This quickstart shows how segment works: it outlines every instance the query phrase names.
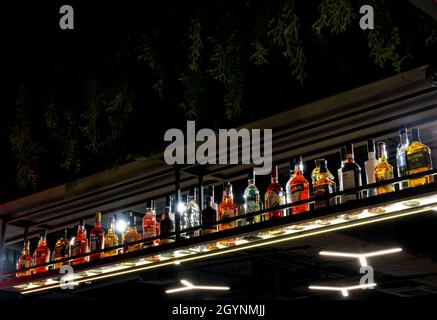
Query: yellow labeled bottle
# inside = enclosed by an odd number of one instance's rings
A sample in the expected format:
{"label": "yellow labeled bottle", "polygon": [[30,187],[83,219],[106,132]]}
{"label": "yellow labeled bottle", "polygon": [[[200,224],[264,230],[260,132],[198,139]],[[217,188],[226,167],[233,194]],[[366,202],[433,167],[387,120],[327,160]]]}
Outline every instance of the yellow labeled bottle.
{"label": "yellow labeled bottle", "polygon": [[[431,151],[429,147],[423,144],[420,140],[419,129],[413,127],[412,132],[412,142],[405,151],[407,166],[407,171],[409,175],[430,170],[432,170]],[[433,182],[433,175],[427,175],[425,176],[409,180],[409,186],[412,187],[423,185]]]}
{"label": "yellow labeled bottle", "polygon": [[[388,163],[387,158],[386,144],[383,142],[378,142],[377,145],[378,158],[378,162],[374,169],[375,178],[376,182],[378,182],[392,179],[394,178],[393,171],[393,167]],[[395,191],[392,183],[380,186],[377,187],[377,195]]]}

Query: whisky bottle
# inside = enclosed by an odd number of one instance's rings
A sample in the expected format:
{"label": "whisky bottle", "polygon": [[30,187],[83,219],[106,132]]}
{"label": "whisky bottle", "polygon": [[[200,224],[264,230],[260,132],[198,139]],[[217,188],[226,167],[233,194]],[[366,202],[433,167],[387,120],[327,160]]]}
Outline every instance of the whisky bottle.
{"label": "whisky bottle", "polygon": [[[70,256],[73,257],[87,253],[89,248],[88,247],[88,240],[86,234],[85,224],[85,220],[83,218],[79,223],[77,233],[75,238],[73,239],[71,247],[71,252]],[[87,262],[89,258],[90,257],[87,256],[83,257],[77,258],[72,261],[72,265],[76,265],[82,263]]]}
{"label": "whisky bottle", "polygon": [[[47,238],[47,230],[46,230],[42,232],[41,231],[40,238],[37,248],[35,250],[33,255],[34,265],[36,266],[47,263],[50,261],[50,251],[47,245],[46,236]],[[33,269],[33,274],[44,272],[48,270],[48,266],[40,266],[42,267],[37,267]]]}
{"label": "whisky bottle", "polygon": [[337,171],[338,182],[339,190],[342,191],[343,191],[342,174],[342,170],[346,161],[346,149],[343,147],[341,147],[340,152],[340,166],[338,170]]}
{"label": "whisky bottle", "polygon": [[[243,195],[244,201],[244,213],[246,214],[259,211],[260,209],[260,198],[259,191],[255,184],[255,171],[253,170],[248,180],[248,185],[245,190]],[[259,214],[258,216],[247,218],[247,223],[249,224],[256,223],[261,221]]]}
{"label": "whisky bottle", "polygon": [[[174,232],[174,223],[172,217],[172,207],[173,202],[171,198],[168,195],[166,198],[166,208],[165,206],[164,212],[161,216],[160,225],[160,231],[162,236],[166,236],[171,233]],[[161,239],[161,243],[167,243],[175,241],[170,237],[168,238]]]}
{"label": "whisky bottle", "polygon": [[[303,157],[299,156],[294,158],[293,163],[294,161],[294,176],[290,183],[290,191],[291,203],[294,203],[298,201],[305,200],[309,199],[309,183],[307,179],[303,175],[303,165],[302,158]],[[308,203],[299,205],[292,207],[292,214],[296,214],[304,212],[309,210],[309,204]],[[319,169],[319,173],[314,177],[319,180],[320,170],[320,166]]]}
{"label": "whisky bottle", "polygon": [[21,270],[32,267],[33,265],[33,259],[31,255],[30,254],[30,241],[25,239],[23,249],[21,255],[18,260],[16,266],[17,274],[16,272],[16,277],[18,278],[31,275],[31,269],[23,271],[19,271]]}
{"label": "whisky bottle", "polygon": [[[151,201],[149,207],[148,205],[146,209],[146,213],[144,216],[142,221],[143,235],[143,239],[151,238],[152,237],[156,237],[160,235],[160,225],[157,221],[156,218],[156,214],[153,208],[154,208],[154,203],[155,202]],[[154,241],[150,242],[146,242],[142,245],[145,247],[156,245],[159,245],[159,239],[155,239]]]}
{"label": "whisky bottle", "polygon": [[136,218],[133,213],[134,212],[130,212],[129,215],[129,226],[123,234],[122,236],[123,248],[123,253],[125,253],[135,251],[140,249],[142,244],[138,244],[130,245],[128,244],[134,242],[141,240],[142,238],[140,234],[138,232],[136,226]]}
{"label": "whisky bottle", "polygon": [[[63,231],[58,234],[58,238],[53,251],[52,261],[55,261],[64,259],[69,257],[70,246],[69,245],[67,233],[67,229],[64,229]],[[64,265],[68,265],[70,263],[67,261],[60,263],[55,263],[54,266],[55,270],[60,268]]]}
{"label": "whisky bottle", "polygon": [[[406,153],[407,171],[409,175],[425,171],[432,170],[431,151],[429,147],[425,145],[421,142],[418,128],[412,128],[412,142],[408,147],[405,152]],[[433,175],[426,175],[426,176],[409,180],[409,186],[412,187],[423,185],[433,182]]]}
{"label": "whisky bottle", "polygon": [[[407,175],[408,174],[407,170],[406,153],[406,149],[408,148],[409,142],[408,136],[406,128],[401,128],[399,132],[400,136],[400,142],[398,146],[397,147],[396,156],[396,160],[398,177],[402,177]],[[400,190],[408,188],[408,181],[404,181],[399,183],[399,188]]]}
{"label": "whisky bottle", "polygon": [[[366,180],[367,185],[372,184],[376,182],[375,175],[375,168],[378,163],[375,156],[375,147],[374,140],[368,140],[367,142],[368,160],[364,163],[365,168]],[[368,192],[367,196],[373,196],[377,194],[376,189],[377,188],[371,188],[366,191]]]}
{"label": "whisky bottle", "polygon": [[[97,212],[95,216],[95,225],[93,228],[90,232],[90,252],[93,252],[104,249],[105,242],[104,241],[105,232],[103,228],[101,226],[101,212]],[[91,261],[95,260],[100,259],[103,257],[103,252],[99,253],[90,255],[90,259]]]}
{"label": "whisky bottle", "polygon": [[[197,227],[200,225],[200,208],[196,200],[196,189],[193,189],[193,193],[188,198],[188,200],[186,210],[186,218],[188,222],[188,228]],[[194,236],[199,236],[200,232],[196,230],[197,231],[193,231],[186,234],[187,237],[190,238]]]}
{"label": "whisky bottle", "polygon": [[[219,205],[218,212],[219,220],[236,217],[238,214],[238,207],[233,201],[232,185],[228,181],[224,186],[222,201]],[[236,226],[236,220],[231,222],[223,223],[218,226],[220,231],[233,228]],[[235,239],[231,239],[220,242],[221,244],[230,246],[231,245],[235,245]]]}
{"label": "whisky bottle", "polygon": [[[388,163],[387,158],[386,144],[383,142],[377,142],[378,158],[378,164],[375,166],[374,171],[375,180],[378,182],[386,180],[393,179],[394,175],[393,174],[393,167]],[[377,187],[377,193],[378,195],[394,191],[393,184],[391,183],[386,185],[380,186]]]}
{"label": "whisky bottle", "polygon": [[[213,201],[212,196],[206,196],[205,206],[201,213],[202,223],[202,225],[206,225],[215,223],[217,220],[217,212],[213,207]],[[217,231],[217,229],[216,225],[215,225],[207,227],[203,227],[202,230],[201,235],[206,234],[213,233]]]}
{"label": "whisky bottle", "polygon": [[[116,220],[114,215],[110,219],[110,226],[108,230],[108,232],[104,237],[104,248],[108,248],[115,247],[119,245],[119,238],[117,234],[115,232],[115,222]],[[115,250],[105,251],[104,253],[104,257],[113,256],[118,255],[119,250],[117,249],[113,249]]]}
{"label": "whisky bottle", "polygon": [[[354,162],[353,143],[346,143],[346,160],[342,169],[342,191],[345,191],[362,186],[361,173],[361,169],[359,165]],[[352,193],[347,193],[342,195],[342,203],[353,200],[361,199],[361,192],[354,192]]]}
{"label": "whisky bottle", "polygon": [[[312,169],[311,178],[312,183],[314,186],[314,183],[320,179],[319,175],[321,164],[322,161],[326,161],[323,159],[315,159],[315,166],[313,170]],[[335,180],[335,177],[330,173],[328,168],[326,168],[329,179],[334,180]]]}
{"label": "whisky bottle", "polygon": [[[271,173],[271,183],[268,187],[265,196],[265,209],[275,208],[280,205],[285,205],[285,195],[283,190],[278,180],[278,170],[277,166],[273,166]],[[268,219],[276,218],[284,216],[284,209],[280,210],[276,210],[268,212]]]}
{"label": "whisky bottle", "polygon": [[[331,177],[328,172],[327,165],[327,161],[323,159],[320,159],[320,167],[319,176],[317,180],[313,184],[313,195],[316,197],[320,197],[329,195],[336,192],[336,183]],[[319,209],[328,207],[335,204],[335,199],[331,199],[327,200],[315,200],[315,209]]]}

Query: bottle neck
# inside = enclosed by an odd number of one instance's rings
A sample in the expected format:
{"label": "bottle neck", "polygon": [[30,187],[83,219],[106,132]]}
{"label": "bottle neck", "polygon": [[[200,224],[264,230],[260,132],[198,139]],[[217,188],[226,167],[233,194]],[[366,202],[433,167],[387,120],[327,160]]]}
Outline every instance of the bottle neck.
{"label": "bottle neck", "polygon": [[405,133],[404,133],[400,135],[400,144],[403,145],[407,145],[409,144],[408,135]]}
{"label": "bottle neck", "polygon": [[25,255],[23,254],[29,255],[30,251],[30,242],[27,240],[26,240],[23,247],[22,254]]}
{"label": "bottle neck", "polygon": [[369,153],[368,151],[368,159],[371,160],[375,159],[375,152],[374,151],[370,151]]}

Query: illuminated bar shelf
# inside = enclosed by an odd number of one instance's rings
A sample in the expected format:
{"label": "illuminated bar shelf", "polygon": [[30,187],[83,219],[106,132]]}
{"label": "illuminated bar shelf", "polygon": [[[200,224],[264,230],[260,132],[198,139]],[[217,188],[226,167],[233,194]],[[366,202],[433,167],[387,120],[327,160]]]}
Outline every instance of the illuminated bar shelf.
{"label": "illuminated bar shelf", "polygon": [[[175,265],[263,246],[300,239],[362,226],[436,211],[437,207],[437,183],[433,182],[427,185],[406,189],[336,205],[321,209],[264,221],[208,234],[201,234],[209,227],[231,222],[239,223],[256,216],[262,216],[274,209],[264,210],[219,221],[213,224],[183,230],[179,233],[173,233],[163,236],[145,239],[128,244],[150,243],[153,239],[160,239],[161,244],[134,251],[80,264],[74,266],[74,276],[60,275],[58,269],[19,278],[15,278],[15,271],[1,276],[0,289],[15,291],[24,294],[28,294],[61,288],[62,283],[61,276],[69,277],[69,284],[80,287],[81,283],[90,283],[104,279]],[[277,207],[273,210],[286,209],[305,203],[313,204],[315,200],[335,198],[337,201],[344,192],[338,192],[327,197],[311,199]],[[368,188],[391,183],[397,184],[407,178],[398,178],[347,191],[365,193]],[[409,176],[411,178],[437,174],[437,169]],[[102,252],[117,249],[122,251],[123,245],[95,252]],[[68,262],[73,259],[58,260],[57,263]],[[196,235],[189,238],[183,236],[188,233]],[[88,253],[74,258],[90,255]],[[53,262],[44,265],[52,266]],[[229,245],[230,240],[235,244]]]}

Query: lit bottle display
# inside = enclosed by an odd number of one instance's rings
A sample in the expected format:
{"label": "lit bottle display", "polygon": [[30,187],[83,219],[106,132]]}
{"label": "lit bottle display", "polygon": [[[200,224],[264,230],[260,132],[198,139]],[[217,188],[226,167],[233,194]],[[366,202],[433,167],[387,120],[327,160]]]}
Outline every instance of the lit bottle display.
{"label": "lit bottle display", "polygon": [[[309,199],[309,183],[307,179],[303,175],[303,165],[302,158],[303,157],[299,156],[294,158],[293,162],[294,164],[294,175],[292,180],[290,181],[289,190],[291,201],[292,204],[298,201],[305,200]],[[304,204],[292,207],[292,214],[296,214],[304,212],[309,210],[309,203]],[[320,171],[320,166],[318,172],[315,178],[319,179]]]}
{"label": "lit bottle display", "polygon": [[[104,229],[101,226],[101,212],[97,212],[95,216],[95,224],[91,231],[90,232],[90,252],[94,252],[99,250],[103,250],[105,247],[104,248],[105,243],[104,239],[105,233]],[[90,256],[90,261],[99,259],[103,257],[103,251],[102,253],[92,254]]]}
{"label": "lit bottle display", "polygon": [[[407,175],[408,174],[407,170],[406,151],[409,145],[409,141],[406,127],[399,130],[400,138],[400,142],[398,145],[396,152],[396,161],[398,177],[402,177]],[[408,181],[404,181],[399,184],[399,186],[401,190],[407,188],[408,188]]]}
{"label": "lit bottle display", "polygon": [[[157,221],[156,218],[156,214],[154,210],[154,205],[153,201],[151,201],[149,206],[146,208],[146,212],[144,216],[142,221],[143,235],[143,239],[145,239],[158,236],[160,235],[160,225]],[[159,239],[157,239],[152,242],[148,242],[144,243],[144,246],[159,245]]]}
{"label": "lit bottle display", "polygon": [[[273,166],[271,174],[271,184],[269,185],[265,194],[265,209],[275,208],[280,205],[285,205],[285,195],[283,189],[279,183],[278,178],[278,170],[277,166]],[[284,216],[284,210],[276,210],[268,212],[268,219],[276,218]]]}
{"label": "lit bottle display", "polygon": [[134,212],[130,212],[129,215],[129,226],[123,234],[122,236],[123,248],[123,253],[125,253],[135,251],[140,249],[142,244],[138,244],[130,245],[128,244],[134,242],[141,240],[142,236],[138,233],[136,225],[136,218],[133,213]]}
{"label": "lit bottle display", "polygon": [[[196,200],[196,189],[193,189],[193,194],[188,197],[188,200],[185,212],[185,218],[187,222],[187,228],[196,227],[200,225],[200,208]],[[199,231],[193,231],[195,232],[190,232],[185,235],[188,237],[199,236]]]}
{"label": "lit bottle display", "polygon": [[[376,159],[375,151],[375,147],[374,140],[368,140],[367,143],[368,159],[369,160],[365,161],[364,167],[365,165],[366,183],[368,184],[372,184],[376,182],[375,173],[375,168],[378,163]],[[369,188],[368,191],[368,196],[373,196],[377,194],[377,192],[376,188]]]}
{"label": "lit bottle display", "polygon": [[[244,213],[246,214],[258,211],[260,210],[260,198],[259,191],[255,184],[255,171],[253,171],[252,176],[253,177],[250,177],[248,181],[248,185],[245,190],[243,195],[244,201]],[[250,223],[260,222],[261,220],[260,215],[253,217],[247,219],[247,222]]]}
{"label": "lit bottle display", "polygon": [[[336,192],[336,183],[331,177],[327,168],[327,161],[324,159],[320,159],[320,167],[318,179],[313,183],[313,193],[315,197],[319,197],[326,196],[335,192]],[[331,199],[327,200],[319,200],[315,201],[315,209],[325,208],[331,205],[335,205],[335,199]]]}
{"label": "lit bottle display", "polygon": [[[219,220],[223,220],[223,219],[236,217],[238,214],[238,207],[233,201],[232,185],[228,181],[225,185],[223,189],[223,194],[222,201],[219,205],[218,212]],[[223,223],[218,226],[220,231],[233,228],[236,226],[236,221],[231,221],[233,222]],[[233,239],[222,241],[221,244],[226,245],[235,245],[235,240]]]}
{"label": "lit bottle display", "polygon": [[[359,165],[354,162],[353,144],[349,142],[346,146],[346,160],[342,169],[342,191],[345,191],[362,186],[361,173],[361,169]],[[355,192],[353,193],[349,193],[342,195],[342,203],[353,200],[361,199],[361,192]]]}
{"label": "lit bottle display", "polygon": [[[35,250],[33,256],[34,265],[36,266],[47,263],[50,261],[50,251],[47,245],[46,236],[47,238],[47,232],[46,230],[43,232],[41,232],[40,237],[37,248]],[[43,266],[41,267],[37,267],[33,269],[33,274],[44,272],[48,270],[48,266]]]}
{"label": "lit bottle display", "polygon": [[[104,247],[107,248],[115,247],[119,245],[119,238],[117,234],[115,232],[115,222],[116,220],[114,215],[110,219],[110,226],[108,230],[108,232],[104,237]],[[115,250],[105,251],[104,254],[105,257],[117,255],[119,250],[117,249],[113,249]]]}
{"label": "lit bottle display", "polygon": [[[71,246],[71,255],[69,256],[73,257],[87,253],[89,248],[88,247],[88,240],[86,235],[85,222],[84,220],[80,220],[82,221],[79,223],[77,232],[76,236],[73,240]],[[72,264],[75,265],[82,263],[87,262],[89,257],[87,256],[85,257],[77,258],[72,261]]]}
{"label": "lit bottle display", "polygon": [[[383,142],[377,142],[378,158],[378,163],[374,169],[374,173],[376,181],[378,182],[386,180],[393,179],[394,177],[393,172],[393,168],[388,162],[387,157],[386,144]],[[393,183],[377,187],[377,193],[378,195],[394,191]]]}
{"label": "lit bottle display", "polygon": [[[419,129],[413,127],[412,132],[412,142],[408,147],[405,152],[406,155],[407,169],[408,174],[412,174],[419,173],[425,171],[432,170],[431,152],[430,148],[422,143],[420,139]],[[433,182],[433,178],[431,174],[426,176],[409,180],[409,186],[412,187],[423,185]]]}
{"label": "lit bottle display", "polygon": [[[54,248],[53,253],[52,260],[55,261],[64,259],[69,257],[70,248],[68,240],[67,229],[64,229],[63,231],[58,234],[58,238]],[[66,261],[62,263],[55,263],[54,266],[55,270],[60,268],[64,265],[68,265],[69,263],[70,262]]]}
{"label": "lit bottle display", "polygon": [[16,265],[16,269],[17,271],[16,276],[17,278],[31,275],[32,270],[20,271],[21,270],[32,267],[33,265],[33,259],[31,255],[30,254],[30,241],[25,239],[23,249],[21,255],[18,260]]}
{"label": "lit bottle display", "polygon": [[340,150],[340,166],[337,171],[338,181],[338,186],[340,191],[343,191],[342,174],[342,170],[346,161],[346,150],[343,146]]}

